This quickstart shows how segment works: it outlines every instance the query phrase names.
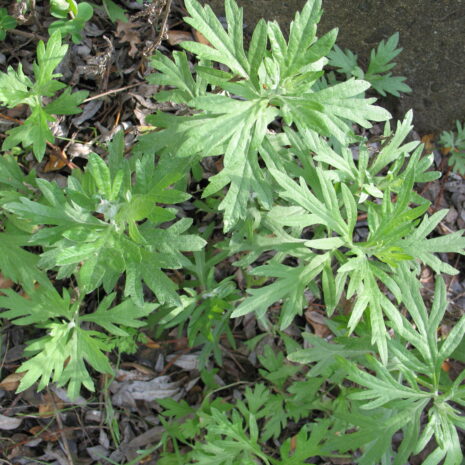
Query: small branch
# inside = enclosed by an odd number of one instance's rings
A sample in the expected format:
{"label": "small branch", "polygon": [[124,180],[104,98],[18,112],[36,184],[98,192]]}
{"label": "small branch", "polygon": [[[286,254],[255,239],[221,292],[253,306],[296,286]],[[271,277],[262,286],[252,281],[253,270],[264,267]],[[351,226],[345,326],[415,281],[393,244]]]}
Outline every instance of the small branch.
{"label": "small branch", "polygon": [[142,84],[144,84],[145,83],[141,81],[141,82],[134,83],[117,89],[112,89],[102,93],[95,95],[84,100],[82,103],[85,103],[98,99],[107,95],[111,95],[112,94],[121,92],[131,88],[136,87]]}
{"label": "small branch", "polygon": [[143,51],[143,56],[147,58],[160,44],[164,36],[170,11],[171,9],[172,0],[167,0],[165,7],[164,13],[160,30],[154,42],[148,47]]}
{"label": "small branch", "polygon": [[41,40],[45,42],[49,39],[39,34],[29,32],[16,29],[10,29],[6,32],[10,33],[28,38],[37,40]]}
{"label": "small branch", "polygon": [[13,122],[17,124],[24,124],[21,121],[4,114],[0,113],[0,118],[1,118],[8,121]]}

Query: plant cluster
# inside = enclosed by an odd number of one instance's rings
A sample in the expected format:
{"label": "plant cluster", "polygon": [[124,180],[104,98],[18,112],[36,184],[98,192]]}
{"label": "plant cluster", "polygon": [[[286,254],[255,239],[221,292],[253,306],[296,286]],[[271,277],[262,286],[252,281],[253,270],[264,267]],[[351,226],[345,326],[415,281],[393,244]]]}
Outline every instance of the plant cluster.
{"label": "plant cluster", "polygon": [[347,79],[354,77],[368,81],[375,90],[383,96],[390,94],[399,97],[401,93],[411,92],[411,88],[404,82],[406,78],[401,76],[392,76],[391,69],[396,65],[392,61],[403,49],[397,47],[399,39],[399,34],[395,33],[386,41],[381,41],[377,48],[371,51],[370,59],[366,73],[357,65],[357,55],[347,49],[344,51],[336,45],[334,47],[328,55],[330,65],[336,68],[337,71],[345,75]]}
{"label": "plant cluster", "polygon": [[465,176],[465,124],[461,124],[460,121],[456,121],[456,131],[443,131],[440,136],[439,143],[442,147],[450,152],[450,156],[448,160],[449,165],[457,172]]}
{"label": "plant cluster", "polygon": [[[50,0],[50,14],[57,19],[50,25],[49,30],[50,35],[54,32],[59,31],[64,36],[69,35],[73,42],[77,44],[81,42],[81,33],[86,24],[93,16],[96,5],[88,2],[72,0]],[[109,19],[113,22],[120,21],[127,23],[128,19],[123,8],[112,0],[102,0],[102,4],[100,8],[103,8]],[[143,4],[143,0],[136,0],[138,4]]]}
{"label": "plant cluster", "polygon": [[[22,124],[7,131],[8,136],[2,144],[2,150],[8,150],[20,144],[25,148],[32,146],[34,154],[39,161],[43,158],[45,152],[46,144],[55,141],[48,124],[56,119],[52,116],[58,114],[66,115],[75,114],[81,111],[78,106],[88,95],[88,91],[79,91],[71,94],[71,88],[57,79],[62,76],[53,72],[65,55],[69,46],[62,44],[60,33],[55,33],[50,38],[46,45],[41,41],[37,48],[37,61],[33,64],[34,81],[24,74],[21,63],[15,71],[10,65],[5,73],[0,71],[0,103],[10,108],[23,104],[28,105],[31,114]],[[64,89],[65,90],[55,99],[44,105],[44,99],[54,97],[57,92]]]}
{"label": "plant cluster", "polygon": [[[251,313],[286,348],[277,353],[268,346],[260,358],[262,381],[248,387],[231,402],[222,402],[222,389],[205,380],[212,390],[199,407],[171,400],[162,401],[165,431],[160,464],[242,465],[246,464],[301,465],[316,456],[356,457],[361,465],[384,463],[404,465],[412,455],[429,450],[425,465],[460,465],[463,459],[458,430],[465,428],[461,410],[465,405],[464,371],[454,377],[442,368],[458,348],[465,332],[464,316],[445,338],[437,333],[448,305],[443,275],[459,273],[437,254],[465,253],[463,231],[430,237],[448,211],[430,211],[430,203],[414,191],[415,184],[436,180],[440,174],[431,170],[432,156],[423,156],[420,143],[406,140],[412,128],[412,112],[392,128],[389,113],[364,94],[371,87],[383,95],[409,91],[402,78],[391,77],[392,60],[399,52],[396,34],[374,51],[366,74],[357,67],[355,55],[335,47],[337,29],[317,38],[322,1],[310,0],[295,17],[287,40],[276,22],[259,21],[245,51],[242,11],[233,0],[226,0],[226,29],[208,6],[186,0],[187,22],[210,43],[186,42],[170,58],[157,51],[150,61],[154,71],[147,80],[163,88],[153,98],[183,106],[182,115],[159,111],[146,119],[156,130],[141,136],[127,157],[121,131],[108,145],[106,158],[92,152],[84,169],[74,169],[63,188],[23,169],[18,159],[7,153],[0,158],[0,272],[18,285],[0,295],[1,317],[12,324],[37,327],[44,335],[27,343],[19,392],[38,382],[38,390],[53,382],[65,387],[74,399],[83,387],[94,390],[91,372],[112,373],[107,353],[114,347],[127,347],[147,321],[158,331],[175,327],[186,334],[191,345],[202,345],[201,366],[205,366],[211,356],[221,365],[220,338],[236,343],[228,321]],[[23,125],[10,129],[1,149],[7,152],[20,143],[40,160],[53,137],[47,124],[58,114],[75,114],[86,93],[72,93],[54,72],[66,52],[61,33],[79,42],[79,29],[90,13],[85,4],[50,2],[57,20],[47,44],[39,43],[33,81],[19,67],[0,74],[0,101],[11,108],[24,102],[32,112]],[[330,341],[304,331],[305,349],[284,332],[315,300],[324,305],[333,337]],[[217,174],[210,177],[200,200],[186,193],[189,178],[201,179],[204,158],[222,156]],[[220,280],[215,269],[231,256],[247,278],[247,297],[241,294],[232,276]],[[196,214],[207,212],[221,218],[224,237],[220,244],[212,240],[213,226],[204,229],[196,221]],[[419,276],[425,266],[437,276],[432,304],[423,301]],[[386,122],[377,146],[366,135],[373,122]],[[325,66],[329,64],[348,76],[342,83],[328,77]],[[188,217],[182,207],[188,202],[197,208]],[[184,278],[174,280],[174,270],[180,271]],[[191,68],[187,52],[197,59]]]}

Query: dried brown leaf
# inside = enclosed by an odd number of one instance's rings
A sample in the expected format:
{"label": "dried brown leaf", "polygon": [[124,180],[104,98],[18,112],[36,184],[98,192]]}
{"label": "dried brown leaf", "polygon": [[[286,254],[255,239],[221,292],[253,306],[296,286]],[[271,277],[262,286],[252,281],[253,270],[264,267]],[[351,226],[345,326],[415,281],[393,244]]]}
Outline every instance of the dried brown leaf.
{"label": "dried brown leaf", "polygon": [[53,393],[44,393],[42,397],[42,401],[39,406],[39,415],[44,418],[48,418],[54,416],[56,412],[64,407],[64,403]]}
{"label": "dried brown leaf", "polygon": [[124,23],[120,21],[117,21],[116,35],[120,38],[120,42],[128,42],[130,45],[130,49],[128,53],[130,57],[134,57],[138,52],[137,44],[141,43],[138,32],[133,29],[143,26],[139,23],[134,23],[128,22]]}
{"label": "dried brown leaf", "polygon": [[46,173],[60,170],[68,164],[62,158],[58,156],[53,153],[50,153],[49,157],[48,155],[48,160],[45,166],[43,171]]}
{"label": "dried brown leaf", "polygon": [[185,370],[190,371],[194,370],[198,368],[198,358],[199,358],[197,354],[185,354],[179,355],[173,354],[166,357],[168,362],[172,362],[175,365]]}
{"label": "dried brown leaf", "polygon": [[204,35],[198,31],[194,29],[192,31],[194,37],[197,42],[210,46],[212,46],[210,42],[206,39]]}
{"label": "dried brown leaf", "polygon": [[48,442],[55,442],[59,440],[61,436],[60,432],[45,430],[43,426],[37,425],[29,429],[29,432],[35,436],[37,436]]}
{"label": "dried brown leaf", "polygon": [[189,32],[188,31],[176,30],[170,30],[168,31],[167,32],[167,39],[168,43],[172,46],[174,46],[184,41],[193,41],[194,39],[193,35]]}
{"label": "dried brown leaf", "polygon": [[325,318],[323,314],[311,307],[305,312],[305,316],[306,320],[312,327],[316,336],[324,338],[330,335],[331,333],[325,321]]}
{"label": "dried brown leaf", "polygon": [[4,390],[5,391],[16,391],[19,385],[22,378],[25,374],[25,372],[21,372],[23,373],[13,373],[4,378],[0,383],[0,389]]}
{"label": "dried brown leaf", "polygon": [[[7,289],[11,288],[14,284],[14,283],[11,279],[7,278],[1,273],[0,274],[0,289]],[[1,296],[1,292],[0,294]]]}
{"label": "dried brown leaf", "polygon": [[144,375],[152,376],[152,377],[156,375],[156,372],[150,368],[144,365],[134,362],[125,362],[121,363],[121,368],[133,368],[139,372],[140,373]]}

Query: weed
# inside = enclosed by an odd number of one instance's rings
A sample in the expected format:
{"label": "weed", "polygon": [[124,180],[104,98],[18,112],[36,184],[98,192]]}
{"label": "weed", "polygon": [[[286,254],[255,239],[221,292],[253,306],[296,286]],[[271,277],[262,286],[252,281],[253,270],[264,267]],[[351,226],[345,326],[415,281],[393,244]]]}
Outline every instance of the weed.
{"label": "weed", "polygon": [[[465,371],[452,379],[442,366],[461,345],[465,331],[465,317],[459,320],[446,338],[437,333],[447,307],[446,288],[440,273],[455,274],[459,271],[437,257],[437,253],[465,253],[463,231],[430,238],[447,211],[426,214],[431,204],[414,191],[415,184],[434,180],[440,175],[431,170],[432,156],[422,157],[422,145],[404,141],[412,128],[411,112],[392,130],[389,113],[364,94],[371,87],[383,95],[409,91],[402,78],[391,77],[392,60],[399,52],[396,34],[373,51],[366,74],[357,67],[355,54],[335,49],[336,29],[317,39],[321,0],[309,0],[292,22],[287,41],[276,22],[258,21],[247,51],[243,45],[242,11],[233,0],[226,0],[226,29],[209,8],[194,0],[185,0],[189,23],[210,43],[184,42],[171,59],[158,52],[150,59],[155,72],[147,80],[164,88],[153,97],[185,106],[183,116],[160,112],[146,118],[159,130],[141,136],[129,156],[125,157],[123,133],[116,134],[104,157],[91,153],[84,171],[75,168],[63,187],[21,170],[16,159],[6,154],[0,161],[0,200],[1,212],[0,271],[17,285],[0,296],[1,317],[17,325],[33,325],[44,335],[27,343],[20,391],[37,383],[40,390],[52,381],[67,387],[71,397],[77,397],[82,386],[94,390],[91,372],[112,373],[108,350],[134,352],[139,329],[148,321],[160,331],[175,327],[187,334],[190,345],[202,345],[201,367],[207,366],[211,354],[221,364],[221,337],[235,343],[228,321],[252,313],[286,350],[268,347],[258,354],[260,381],[224,402],[220,394],[233,385],[210,391],[198,408],[175,400],[162,400],[164,433],[160,464],[236,465],[240,464],[299,465],[316,456],[359,456],[359,464],[403,463],[433,444],[425,465],[459,465],[462,461],[458,429],[465,427],[463,416]],[[46,106],[42,100],[67,87],[54,72],[67,50],[58,31],[46,43],[39,43],[33,81],[19,67],[0,74],[0,101],[11,108],[25,102],[32,112],[23,125],[10,129],[2,148],[5,152],[20,144],[41,160],[52,135],[47,123],[57,114],[75,114],[86,93],[66,90]],[[202,230],[190,217],[179,218],[180,205],[191,197],[183,191],[190,171],[201,180],[202,158],[222,155],[223,163],[202,194],[210,202],[194,201],[195,211],[222,212],[224,240],[219,245],[210,240],[214,225]],[[313,299],[325,305],[332,341],[304,331],[304,348],[284,333]],[[76,42],[89,11],[79,14],[86,3],[54,3],[62,21],[51,25]],[[232,276],[218,276],[216,269],[232,256],[250,287],[244,297]],[[433,304],[424,303],[418,277],[423,266],[437,274]],[[385,123],[380,145],[373,151],[369,140],[354,133],[353,124],[369,129],[374,121]],[[457,123],[458,134],[444,133],[442,143],[462,151],[464,128]],[[344,83],[324,78],[327,62],[348,76]],[[203,370],[205,386],[214,387],[213,377]],[[122,13],[106,0],[110,16]],[[181,270],[182,278],[175,284],[171,270]],[[367,220],[367,231],[360,233],[360,217]],[[194,55],[197,64],[191,68],[187,53]]]}

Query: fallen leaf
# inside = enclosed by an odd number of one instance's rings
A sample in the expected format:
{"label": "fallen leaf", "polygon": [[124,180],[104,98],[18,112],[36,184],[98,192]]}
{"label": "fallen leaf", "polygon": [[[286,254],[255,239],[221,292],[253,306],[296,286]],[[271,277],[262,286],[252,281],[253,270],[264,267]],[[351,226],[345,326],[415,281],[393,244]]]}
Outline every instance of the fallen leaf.
{"label": "fallen leaf", "polygon": [[[0,274],[0,289],[7,289],[11,288],[14,284],[14,283],[11,279],[7,278],[1,273]],[[1,293],[0,291],[0,295],[5,295]]]}
{"label": "fallen leaf", "polygon": [[88,158],[88,156],[92,151],[90,144],[72,143],[67,149],[67,153],[71,159],[78,157],[86,159]]}
{"label": "fallen leaf", "polygon": [[212,46],[210,42],[206,39],[204,35],[198,31],[194,29],[193,30],[193,35],[196,41],[203,44],[210,46]]}
{"label": "fallen leaf", "polygon": [[120,42],[128,42],[130,45],[130,49],[128,53],[130,57],[134,57],[138,52],[137,44],[141,43],[138,32],[133,29],[143,25],[139,23],[136,23],[117,21],[116,35],[120,38]]}
{"label": "fallen leaf", "polygon": [[48,442],[55,442],[59,440],[61,436],[59,432],[47,430],[43,426],[37,425],[29,429],[29,431],[32,435],[37,436]]}
{"label": "fallen leaf", "polygon": [[88,447],[86,448],[87,452],[91,458],[95,461],[100,463],[101,459],[108,456],[109,454],[109,450],[100,445],[96,445],[98,446]]}
{"label": "fallen leaf", "polygon": [[29,435],[22,433],[14,433],[9,439],[9,443],[5,450],[0,451],[3,452],[9,451],[2,457],[8,458],[8,463],[19,463],[15,459],[23,461],[28,457],[34,457],[34,452],[28,447],[24,445],[31,439]]}
{"label": "fallen leaf", "polygon": [[457,154],[460,150],[457,148],[447,147],[443,147],[441,148],[441,152],[443,155],[447,155],[451,153],[452,152],[457,152]]}
{"label": "fallen leaf", "polygon": [[5,391],[16,391],[19,385],[22,378],[25,374],[25,372],[21,372],[23,373],[13,373],[9,375],[0,382],[0,389],[4,390]]}
{"label": "fallen leaf", "polygon": [[297,436],[295,435],[291,437],[290,444],[290,449],[289,451],[291,455],[293,455],[295,451],[297,444]]}
{"label": "fallen leaf", "polygon": [[3,289],[8,289],[12,287],[14,283],[13,282],[11,279],[7,278],[1,273],[0,274],[0,288]]}
{"label": "fallen leaf", "polygon": [[148,337],[144,343],[145,346],[149,348],[156,349],[160,348],[161,347],[159,343]]}
{"label": "fallen leaf", "polygon": [[119,382],[136,381],[134,380],[141,381],[147,381],[153,378],[154,374],[148,375],[150,374],[141,373],[140,371],[132,370],[130,371],[119,368],[116,372],[115,376],[115,380]]}
{"label": "fallen leaf", "polygon": [[112,398],[113,402],[116,406],[134,407],[136,400],[152,401],[156,399],[171,397],[175,397],[180,394],[180,382],[171,382],[170,376],[160,376],[147,381],[128,381],[119,383],[115,381],[110,385],[110,389],[114,394]]}
{"label": "fallen leaf", "polygon": [[[76,117],[72,119],[73,124],[78,127],[88,120],[92,118],[99,110],[103,104],[102,100],[96,99],[98,100],[92,100],[85,105],[81,114]],[[80,144],[74,144],[77,145],[82,145]],[[69,154],[69,148],[68,151]]]}
{"label": "fallen leaf", "polygon": [[44,418],[48,418],[54,416],[56,412],[64,407],[64,403],[53,393],[44,393],[42,397],[42,401],[39,406],[39,415]]}
{"label": "fallen leaf", "polygon": [[434,136],[432,133],[424,135],[421,139],[421,141],[424,145],[424,150],[428,152],[430,152],[435,148],[433,142],[435,137]]}
{"label": "fallen leaf", "polygon": [[99,423],[104,420],[103,419],[103,412],[99,410],[93,409],[91,409],[86,411],[85,417],[85,421],[86,423],[91,422]]}
{"label": "fallen leaf", "polygon": [[305,312],[305,316],[306,320],[312,327],[316,336],[324,338],[330,335],[331,333],[326,323],[324,315],[318,311],[313,309],[311,307]]}
{"label": "fallen leaf", "polygon": [[189,32],[188,31],[176,30],[169,30],[167,33],[167,39],[168,43],[172,46],[176,45],[184,41],[193,41],[194,39],[193,35]]}
{"label": "fallen leaf", "polygon": [[[160,426],[155,426],[141,434],[137,436],[128,443],[122,443],[120,447],[123,454],[124,454],[128,461],[134,461],[140,455],[138,451],[146,446],[155,444],[160,441],[164,432],[164,428]],[[146,463],[141,461],[137,463]]]}
{"label": "fallen leaf", "polygon": [[48,155],[48,160],[45,166],[43,171],[46,173],[48,172],[57,171],[61,169],[67,165],[64,159],[60,157],[59,157],[53,153],[50,153],[49,157]]}
{"label": "fallen leaf", "polygon": [[17,428],[21,425],[22,421],[22,418],[11,417],[5,416],[0,414],[0,430],[12,430]]}
{"label": "fallen leaf", "polygon": [[125,362],[121,363],[121,368],[133,368],[144,375],[155,376],[156,372],[150,368],[141,364],[133,362]]}
{"label": "fallen leaf", "polygon": [[188,354],[178,355],[174,354],[167,356],[167,361],[173,363],[174,365],[184,369],[185,370],[190,371],[198,368],[198,358],[199,358],[197,354]]}
{"label": "fallen leaf", "polygon": [[15,108],[8,109],[5,111],[6,115],[12,118],[21,119],[25,118],[27,114],[28,107],[29,106],[25,104],[21,104],[14,107]]}

